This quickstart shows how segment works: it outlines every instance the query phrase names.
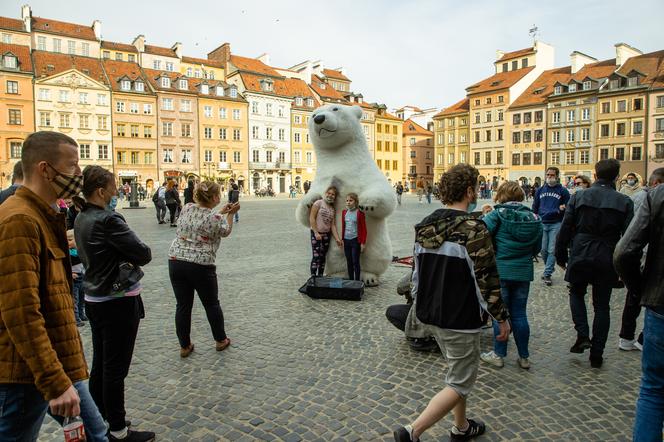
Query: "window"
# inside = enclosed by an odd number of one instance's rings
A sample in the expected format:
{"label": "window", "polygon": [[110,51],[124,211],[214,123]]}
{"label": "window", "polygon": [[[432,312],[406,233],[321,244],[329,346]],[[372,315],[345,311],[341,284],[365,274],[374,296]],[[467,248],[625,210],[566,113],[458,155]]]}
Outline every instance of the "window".
{"label": "window", "polygon": [[226,140],[227,138],[227,129],[225,128],[220,128],[219,131],[219,139]]}
{"label": "window", "polygon": [[18,83],[19,82],[15,81],[8,80],[6,83],[7,90],[7,94],[18,94]]}
{"label": "window", "polygon": [[[454,144],[455,140],[455,134],[453,133],[449,133],[448,136],[448,144]],[[415,138],[411,138],[411,145],[414,145],[415,143]]]}
{"label": "window", "polygon": [[166,77],[161,77],[160,82],[161,87],[166,88],[170,88],[171,86],[171,82],[170,78]]}
{"label": "window", "polygon": [[633,100],[633,110],[642,110],[643,108],[643,100],[640,98],[638,98]]}
{"label": "window", "polygon": [[566,138],[567,142],[574,142],[575,140],[575,131],[573,130],[567,130],[566,133]]}
{"label": "window", "polygon": [[105,59],[110,59],[110,51],[106,50],[105,49],[102,53],[102,57]]}
{"label": "window", "polygon": [[568,88],[568,92],[576,92],[577,86],[575,83],[571,83],[573,84],[570,84]]}
{"label": "window", "polygon": [[79,114],[79,128],[84,129],[89,129],[90,126],[89,121],[89,115],[85,114]]}
{"label": "window", "polygon": [[172,163],[173,161],[173,149],[164,149],[164,157],[163,162],[168,163]]}
{"label": "window", "polygon": [[479,143],[480,141],[480,133],[479,131],[475,131],[474,134],[474,142]]}
{"label": "window", "polygon": [[181,127],[181,136],[184,137],[191,137],[191,124],[189,123],[183,123]]}
{"label": "window", "polygon": [[237,88],[233,87],[231,87],[230,92],[230,97],[233,98],[237,98]]}
{"label": "window", "polygon": [[533,156],[533,164],[536,165],[541,165],[542,163],[542,152],[535,152]]}
{"label": "window", "polygon": [[272,151],[267,151],[266,154],[266,161],[268,162],[272,162]]}
{"label": "window", "polygon": [[601,112],[604,113],[610,113],[610,107],[611,109],[610,102],[603,102],[601,106]]}
{"label": "window", "polygon": [[233,119],[234,120],[240,120],[241,118],[241,110],[239,109],[233,109],[232,113]]}
{"label": "window", "polygon": [[659,108],[660,108],[664,107],[664,95],[661,95],[656,97],[656,107]]}
{"label": "window", "polygon": [[584,150],[580,152],[580,164],[589,164],[590,160],[590,155],[589,151],[585,150]]}
{"label": "window", "polygon": [[531,163],[531,153],[524,153],[523,156],[523,165],[530,165]]}
{"label": "window", "polygon": [[382,141],[378,140],[380,141],[377,141],[377,148],[376,146],[377,151],[382,151]]}
{"label": "window", "polygon": [[521,157],[520,153],[513,153],[512,156],[512,164],[513,166],[517,166],[521,164]]}
{"label": "window", "polygon": [[390,160],[386,159],[385,161],[384,159],[385,165],[385,170],[390,170]]}
{"label": "window", "polygon": [[204,116],[208,118],[211,118],[212,116],[212,106],[204,106]]}
{"label": "window", "polygon": [[575,120],[575,110],[568,110],[566,113],[566,121],[570,122],[574,122]]}
{"label": "window", "polygon": [[188,88],[188,81],[185,79],[182,79],[178,80],[178,89],[183,90],[187,90]]}
{"label": "window", "polygon": [[600,127],[600,136],[603,137],[608,137],[610,132],[610,128],[609,124],[602,124]]}
{"label": "window", "polygon": [[69,40],[68,43],[68,54],[70,54],[74,55],[75,53],[76,46],[76,42],[74,41]]}
{"label": "window", "polygon": [[499,97],[498,95],[498,101],[499,103],[503,103],[504,102],[504,98],[501,94]]}
{"label": "window", "polygon": [[223,97],[224,95],[224,90],[222,86],[216,86],[215,89],[215,94],[218,96]]}
{"label": "window", "polygon": [[534,133],[534,140],[535,142],[539,142],[543,141],[543,130],[535,130]]}
{"label": "window", "polygon": [[[448,153],[448,164],[454,164],[455,157],[454,153],[450,153],[452,152]],[[415,168],[416,168],[416,166],[412,166]]]}
{"label": "window", "polygon": [[313,98],[308,98],[307,97],[306,102],[307,107],[312,107],[314,106],[314,102]]}
{"label": "window", "polygon": [[39,100],[45,101],[49,101],[50,99],[50,91],[51,90],[42,88],[40,89],[39,90]]}
{"label": "window", "polygon": [[133,54],[128,54],[128,62],[133,62],[131,63],[135,62],[135,55]]}
{"label": "window", "polygon": [[518,68],[518,60],[514,60],[513,62],[512,60],[511,66],[512,70],[517,70]]}
{"label": "window", "polygon": [[480,165],[480,152],[475,152],[474,155],[474,165]]}
{"label": "window", "polygon": [[89,43],[82,43],[81,46],[82,50],[81,52],[83,56],[89,56],[89,51],[90,47]]}
{"label": "window", "polygon": [[137,152],[131,152],[131,164],[138,164],[139,162],[139,153]]}
{"label": "window", "polygon": [[559,123],[560,121],[560,112],[557,111],[552,113],[552,119],[554,123]]}
{"label": "window", "polygon": [[531,112],[527,112],[523,114],[523,120],[524,124],[526,124],[531,123],[532,119],[532,114]]}
{"label": "window", "polygon": [[609,89],[616,89],[618,88],[620,84],[619,80],[615,79],[609,81]]}
{"label": "window", "polygon": [[204,130],[204,138],[207,139],[212,139],[212,128],[210,127],[205,127]]}
{"label": "window", "polygon": [[[152,114],[152,104],[146,103],[147,104],[143,104],[143,114],[150,115],[148,114]],[[172,105],[172,99],[171,101],[171,107]]]}
{"label": "window", "polygon": [[241,161],[241,152],[235,151],[233,154],[233,159],[235,163],[240,163]]}
{"label": "window", "polygon": [[266,115],[271,116],[272,114],[272,104],[270,103],[266,103],[265,108],[266,106]]}
{"label": "window", "polygon": [[559,143],[560,141],[560,131],[552,131],[552,143]]}
{"label": "window", "polygon": [[122,80],[120,86],[121,86],[121,90],[127,91],[131,89],[131,82],[128,80]]}
{"label": "window", "polygon": [[191,149],[183,149],[182,154],[182,163],[191,163],[192,159]]}
{"label": "window", "polygon": [[252,153],[252,161],[254,162],[258,162],[259,160],[259,151],[255,150],[253,150]]}
{"label": "window", "polygon": [[219,161],[224,163],[227,162],[227,153],[224,151],[220,151],[219,154]]}
{"label": "window", "polygon": [[294,134],[294,142],[299,143],[301,141],[301,137],[300,133],[296,132]]}
{"label": "window", "polygon": [[600,150],[600,160],[604,160],[608,159],[609,156],[608,151],[609,151],[608,148],[603,148],[601,149]]}
{"label": "window", "polygon": [[632,134],[635,135],[641,135],[643,132],[643,125],[642,121],[634,121],[633,123],[633,127]]}
{"label": "window", "polygon": [[626,112],[627,108],[627,101],[625,100],[618,100],[617,103],[617,112]]}
{"label": "window", "polygon": [[492,120],[492,115],[491,111],[486,111],[485,116],[485,122],[491,122]]}
{"label": "window", "polygon": [[486,104],[491,104],[491,101],[492,103],[491,97],[487,97],[485,101]]}
{"label": "window", "polygon": [[137,114],[139,113],[139,107],[138,103],[130,103],[130,113]]}
{"label": "window", "polygon": [[50,112],[40,112],[40,126],[50,127],[51,123]]}
{"label": "window", "polygon": [[658,159],[664,159],[664,144],[656,144],[655,147],[655,158]]}
{"label": "window", "polygon": [[297,115],[295,115],[294,118],[294,124],[301,124],[301,116]]}
{"label": "window", "polygon": [[116,127],[116,135],[119,137],[124,137],[126,133],[126,125],[124,124],[117,124]]}
{"label": "window", "polygon": [[656,123],[655,127],[655,131],[657,132],[661,132],[664,131],[664,118],[656,118],[655,123]]}
{"label": "window", "polygon": [[79,153],[80,159],[90,159],[90,145],[88,144],[79,144]]}
{"label": "window", "polygon": [[19,109],[10,109],[8,110],[9,116],[9,124],[12,125],[21,125],[21,110]]}
{"label": "window", "polygon": [[532,139],[532,132],[530,131],[524,131],[523,134],[523,142],[526,143],[530,143]]}
{"label": "window", "polygon": [[573,151],[566,151],[565,154],[565,164],[574,164],[575,162],[575,152]]}
{"label": "window", "polygon": [[285,153],[283,152],[279,152],[278,155],[278,161],[281,163],[285,162]]}
{"label": "window", "polygon": [[11,34],[3,33],[2,36],[2,42],[6,44],[11,44],[12,42],[11,38]]}
{"label": "window", "polygon": [[492,163],[492,152],[490,151],[486,152],[485,153],[485,165],[491,165]]}
{"label": "window", "polygon": [[503,164],[503,153],[502,151],[498,151],[497,153],[496,160],[496,164],[501,165]]}
{"label": "window", "polygon": [[591,89],[592,85],[592,82],[590,81],[584,81],[583,84],[583,90],[587,90]]}
{"label": "window", "polygon": [[589,141],[590,137],[590,129],[588,128],[582,128],[581,131],[581,141]]}
{"label": "window", "polygon": [[543,120],[543,111],[535,111],[534,114],[534,121],[537,122],[542,122]]}
{"label": "window", "polygon": [[241,139],[241,130],[237,128],[234,128],[233,131],[233,140],[236,141],[240,141]]}
{"label": "window", "polygon": [[584,120],[589,120],[590,118],[590,109],[588,108],[583,108],[582,110],[582,114],[581,119]]}
{"label": "window", "polygon": [[153,69],[158,70],[162,69],[161,68],[161,61],[159,60],[154,60],[153,63]]}
{"label": "window", "polygon": [[146,138],[152,138],[152,126],[144,126],[143,129],[143,137]]}
{"label": "window", "polygon": [[165,66],[166,71],[170,71],[170,72],[174,71],[174,64],[171,62],[167,62],[166,61]]}
{"label": "window", "polygon": [[[459,142],[461,143],[465,143],[467,138],[465,133],[461,133],[459,137]],[[427,144],[429,141],[430,140],[427,140]],[[429,145],[428,143],[427,145]]]}
{"label": "window", "polygon": [[[259,127],[257,126],[252,126],[252,139],[258,139],[259,137]],[[296,134],[296,141],[299,141],[299,134],[300,133]]]}
{"label": "window", "polygon": [[508,62],[507,64],[506,62],[502,64],[502,72],[507,72],[508,70],[508,65],[509,67]]}
{"label": "window", "polygon": [[558,85],[554,87],[554,95],[557,95],[562,93],[562,86]]}
{"label": "window", "polygon": [[196,69],[194,72],[194,77],[197,78],[201,78],[201,71],[200,69]]}
{"label": "window", "polygon": [[624,136],[625,134],[625,128],[626,124],[624,123],[617,123],[616,126],[616,135],[619,136]]}
{"label": "window", "polygon": [[500,127],[497,131],[497,141],[502,141],[503,139],[503,129],[500,129]]}
{"label": "window", "polygon": [[121,53],[116,52],[115,55],[115,60],[118,61],[123,61],[123,54]]}
{"label": "window", "polygon": [[226,119],[227,117],[227,109],[223,107],[222,106],[219,110],[219,118],[222,119]]}
{"label": "window", "polygon": [[641,146],[632,146],[631,153],[631,160],[634,161],[641,161],[642,159],[642,150]]}
{"label": "window", "polygon": [[485,133],[485,141],[491,141],[492,133],[491,135],[491,130],[486,130]]}
{"label": "window", "polygon": [[560,153],[558,152],[552,152],[551,155],[551,159],[550,164],[553,165],[559,165],[560,163]]}
{"label": "window", "polygon": [[43,51],[47,50],[46,49],[46,37],[40,36],[38,37],[37,38],[37,49]]}
{"label": "window", "polygon": [[475,114],[475,123],[478,124],[482,121],[481,120],[480,114],[481,113],[477,112]]}
{"label": "window", "polygon": [[516,125],[520,124],[521,122],[521,114],[514,114],[513,117],[513,124]]}
{"label": "window", "polygon": [[284,117],[284,108],[283,106],[279,106],[278,112],[278,116],[280,117]]}
{"label": "window", "polygon": [[125,102],[121,101],[117,101],[116,104],[116,112],[122,113],[125,112]]}
{"label": "window", "polygon": [[183,112],[191,112],[192,110],[192,105],[191,100],[182,100],[180,104],[180,111]]}
{"label": "window", "polygon": [[393,152],[398,152],[398,143],[396,142],[391,143],[393,144]]}
{"label": "window", "polygon": [[108,101],[107,100],[108,96],[104,94],[97,94],[97,105],[102,106],[106,106]]}
{"label": "window", "polygon": [[623,147],[616,147],[615,152],[615,159],[616,159],[620,161],[624,161],[625,159],[625,148]]}
{"label": "window", "polygon": [[71,127],[70,120],[70,114],[68,113],[60,113],[60,125],[58,125],[62,128],[67,128]]}
{"label": "window", "polygon": [[521,142],[521,133],[519,132],[513,132],[513,137],[512,142],[515,144],[517,144]]}
{"label": "window", "polygon": [[162,135],[165,136],[173,136],[173,123],[171,122],[162,122]]}
{"label": "window", "polygon": [[498,109],[497,117],[497,121],[503,121],[503,111],[501,108],[499,111]]}
{"label": "window", "polygon": [[398,160],[393,160],[392,165],[392,170],[398,170]]}
{"label": "window", "polygon": [[[207,162],[212,162],[212,151],[208,150],[205,150],[204,153],[204,161]],[[221,162],[221,159],[220,160]]]}
{"label": "window", "polygon": [[97,118],[97,129],[100,130],[108,130],[108,118],[107,116],[99,115]]}
{"label": "window", "polygon": [[69,91],[64,90],[60,90],[59,95],[59,102],[69,102]]}

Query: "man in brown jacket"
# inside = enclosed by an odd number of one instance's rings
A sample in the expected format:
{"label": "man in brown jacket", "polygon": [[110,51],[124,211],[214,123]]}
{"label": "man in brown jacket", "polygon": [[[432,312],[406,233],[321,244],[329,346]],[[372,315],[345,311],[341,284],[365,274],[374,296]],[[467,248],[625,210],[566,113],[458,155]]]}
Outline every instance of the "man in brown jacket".
{"label": "man in brown jacket", "polygon": [[25,139],[22,154],[24,184],[3,205],[0,220],[0,354],[0,440],[35,440],[48,407],[55,416],[76,416],[80,414],[79,397],[73,383],[87,378],[88,374],[82,345],[75,321],[72,298],[70,294],[71,272],[65,226],[65,215],[58,211],[57,202],[58,198],[68,198],[80,192],[82,181],[76,142],[68,136],[54,132],[36,132]]}

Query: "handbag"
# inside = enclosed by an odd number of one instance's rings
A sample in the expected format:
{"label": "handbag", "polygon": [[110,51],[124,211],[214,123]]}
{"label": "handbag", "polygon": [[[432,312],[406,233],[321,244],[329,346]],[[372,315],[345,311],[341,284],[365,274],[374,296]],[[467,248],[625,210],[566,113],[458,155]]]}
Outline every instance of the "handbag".
{"label": "handbag", "polygon": [[118,267],[119,269],[118,275],[115,281],[112,285],[112,289],[114,292],[123,291],[133,286],[139,282],[145,274],[140,267],[129,262],[120,262]]}

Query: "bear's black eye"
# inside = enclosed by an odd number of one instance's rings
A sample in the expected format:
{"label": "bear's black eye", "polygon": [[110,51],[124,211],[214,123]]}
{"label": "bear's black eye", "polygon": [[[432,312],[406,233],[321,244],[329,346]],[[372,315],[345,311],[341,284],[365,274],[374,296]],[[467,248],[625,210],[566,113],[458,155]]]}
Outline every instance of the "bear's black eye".
{"label": "bear's black eye", "polygon": [[333,111],[338,111],[338,109],[339,108],[335,107],[334,106]]}

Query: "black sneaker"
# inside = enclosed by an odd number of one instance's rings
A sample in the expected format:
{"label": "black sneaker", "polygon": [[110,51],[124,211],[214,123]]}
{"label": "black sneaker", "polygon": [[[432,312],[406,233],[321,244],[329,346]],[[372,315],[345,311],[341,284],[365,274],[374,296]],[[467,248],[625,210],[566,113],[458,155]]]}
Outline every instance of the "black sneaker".
{"label": "black sneaker", "polygon": [[603,358],[602,356],[598,356],[590,355],[589,359],[591,367],[594,368],[601,368],[601,367],[603,363]]}
{"label": "black sneaker", "polygon": [[587,349],[591,348],[591,342],[589,338],[587,337],[578,337],[574,345],[570,348],[570,352],[573,353],[582,353]]}
{"label": "black sneaker", "polygon": [[552,281],[551,276],[542,276],[542,279],[545,285],[548,286],[552,286]]}
{"label": "black sneaker", "polygon": [[460,431],[455,425],[450,432],[450,441],[464,441],[472,439],[481,435],[485,432],[486,428],[484,423],[472,420],[473,419],[467,419],[469,424],[468,428],[464,431]]}
{"label": "black sneaker", "polygon": [[430,337],[431,338],[415,338],[408,341],[410,348],[416,351],[425,352],[436,352],[440,351],[440,350],[436,341],[434,338]]}
{"label": "black sneaker", "polygon": [[411,437],[411,433],[404,427],[402,426],[393,432],[393,434],[395,442],[416,442],[418,441],[414,441]]}
{"label": "black sneaker", "polygon": [[151,442],[155,440],[155,433],[146,431],[139,431],[127,430],[127,436],[124,438],[116,438],[109,432],[108,436],[110,441],[136,442]]}

